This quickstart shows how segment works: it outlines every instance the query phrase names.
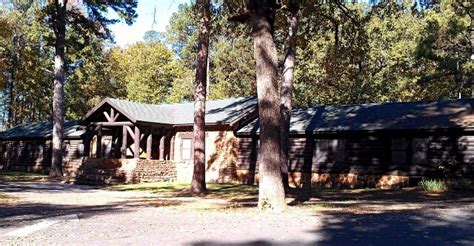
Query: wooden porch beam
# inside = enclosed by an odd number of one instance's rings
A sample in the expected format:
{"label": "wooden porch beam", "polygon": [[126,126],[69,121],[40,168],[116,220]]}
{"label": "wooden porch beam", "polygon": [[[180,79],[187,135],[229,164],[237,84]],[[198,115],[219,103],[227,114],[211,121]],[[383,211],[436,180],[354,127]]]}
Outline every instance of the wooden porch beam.
{"label": "wooden porch beam", "polygon": [[118,118],[120,115],[120,113],[116,112],[113,118],[112,117],[112,122],[115,122]]}
{"label": "wooden porch beam", "polygon": [[109,115],[105,110],[103,113],[106,118],[108,122],[111,122],[111,116],[109,116]]}
{"label": "wooden porch beam", "polygon": [[131,122],[127,121],[122,121],[124,122],[93,122],[92,124],[99,126],[99,125],[102,126],[131,126],[135,125]]}
{"label": "wooden porch beam", "polygon": [[127,131],[130,135],[133,139],[135,135],[135,134],[131,128],[130,126],[126,126]]}

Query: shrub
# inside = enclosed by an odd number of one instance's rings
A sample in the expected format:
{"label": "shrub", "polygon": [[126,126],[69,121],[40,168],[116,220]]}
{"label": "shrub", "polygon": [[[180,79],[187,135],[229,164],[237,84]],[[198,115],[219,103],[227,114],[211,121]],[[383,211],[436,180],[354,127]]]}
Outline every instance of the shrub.
{"label": "shrub", "polygon": [[430,192],[440,192],[447,191],[448,189],[448,185],[444,182],[445,181],[432,179],[433,180],[423,180],[418,183],[418,186],[424,190]]}
{"label": "shrub", "polygon": [[471,188],[471,181],[465,178],[458,178],[454,183],[454,188],[458,190],[470,190]]}

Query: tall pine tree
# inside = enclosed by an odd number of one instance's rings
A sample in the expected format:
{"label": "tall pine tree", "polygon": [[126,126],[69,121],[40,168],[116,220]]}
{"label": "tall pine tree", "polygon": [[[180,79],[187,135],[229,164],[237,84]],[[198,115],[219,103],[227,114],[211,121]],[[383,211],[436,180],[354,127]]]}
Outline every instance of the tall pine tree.
{"label": "tall pine tree", "polygon": [[[45,16],[54,32],[54,46],[55,50],[54,69],[53,117],[52,152],[52,160],[50,174],[51,177],[58,177],[62,176],[62,160],[63,154],[62,147],[64,131],[64,114],[65,110],[64,85],[66,78],[65,70],[66,60],[65,54],[66,40],[66,32],[68,28],[76,28],[95,33],[99,37],[105,39],[113,39],[107,25],[116,23],[119,19],[108,18],[107,11],[110,9],[114,10],[120,18],[124,19],[127,24],[131,24],[136,17],[135,9],[137,5],[137,1],[108,1],[78,0],[54,0],[47,3]],[[78,44],[79,46],[84,44]]]}
{"label": "tall pine tree", "polygon": [[206,88],[207,68],[209,44],[210,2],[209,0],[199,0],[197,3],[201,13],[199,27],[198,50],[196,62],[196,71],[195,82],[196,80],[194,99],[195,99],[194,114],[194,137],[193,141],[194,157],[194,168],[192,181],[190,189],[190,192],[196,194],[202,194],[206,192],[205,175],[206,168],[205,167],[205,119],[206,97]]}

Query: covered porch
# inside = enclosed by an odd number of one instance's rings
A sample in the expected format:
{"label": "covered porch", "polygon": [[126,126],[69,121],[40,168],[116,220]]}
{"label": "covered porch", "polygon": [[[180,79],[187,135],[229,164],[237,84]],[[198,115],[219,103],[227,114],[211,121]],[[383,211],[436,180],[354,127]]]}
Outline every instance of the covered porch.
{"label": "covered porch", "polygon": [[174,152],[174,144],[173,127],[171,124],[167,124],[148,122],[140,122],[135,119],[112,104],[106,102],[99,105],[90,111],[83,122],[86,127],[86,131],[84,144],[85,150],[85,157],[119,159],[129,159],[166,160],[173,160]]}

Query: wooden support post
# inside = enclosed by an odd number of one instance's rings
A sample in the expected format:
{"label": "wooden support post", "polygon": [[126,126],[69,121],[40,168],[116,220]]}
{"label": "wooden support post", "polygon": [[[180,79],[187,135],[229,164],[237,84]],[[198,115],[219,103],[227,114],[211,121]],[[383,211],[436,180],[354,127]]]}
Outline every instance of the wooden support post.
{"label": "wooden support post", "polygon": [[103,127],[99,126],[97,128],[97,135],[96,152],[96,158],[102,158],[102,128]]}
{"label": "wooden support post", "polygon": [[147,151],[147,160],[151,160],[152,156],[152,143],[153,139],[152,134],[149,134],[147,138],[146,153]]}
{"label": "wooden support post", "polygon": [[117,145],[116,141],[117,139],[117,135],[115,129],[112,129],[111,144],[111,148],[110,152],[108,156],[105,156],[105,158],[114,158],[115,156]]}
{"label": "wooden support post", "polygon": [[122,142],[122,138],[120,138],[121,134],[121,129],[119,128],[114,128],[115,137],[116,139],[114,143],[115,145],[114,150],[114,154],[113,158],[120,158],[121,156],[121,150]]}
{"label": "wooden support post", "polygon": [[134,158],[138,159],[140,156],[140,130],[138,126],[135,126],[134,143],[135,146],[134,151]]}
{"label": "wooden support post", "polygon": [[84,157],[90,157],[90,149],[91,135],[91,131],[90,127],[87,127],[86,129],[86,133],[85,133],[83,141],[85,142],[83,144],[84,148]]}
{"label": "wooden support post", "polygon": [[175,141],[175,137],[173,134],[170,141],[170,153],[169,160],[174,160],[174,149]]}
{"label": "wooden support post", "polygon": [[160,139],[159,148],[159,160],[164,160],[165,142],[165,137],[166,137],[163,133]]}
{"label": "wooden support post", "polygon": [[122,142],[121,153],[121,157],[122,159],[126,159],[127,147],[128,132],[127,129],[128,126],[123,126],[122,129]]}

